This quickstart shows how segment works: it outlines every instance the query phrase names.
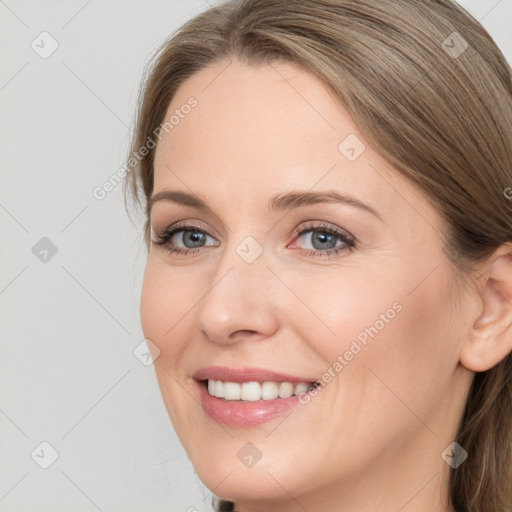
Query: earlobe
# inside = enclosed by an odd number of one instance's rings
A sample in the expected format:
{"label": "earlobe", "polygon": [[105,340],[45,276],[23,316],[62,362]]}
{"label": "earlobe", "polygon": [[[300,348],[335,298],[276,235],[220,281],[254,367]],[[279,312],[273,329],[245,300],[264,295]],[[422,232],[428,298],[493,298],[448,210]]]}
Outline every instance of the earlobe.
{"label": "earlobe", "polygon": [[469,370],[476,372],[486,371],[496,365],[512,352],[512,256],[511,247],[507,244],[500,247],[487,262],[488,269],[482,277],[484,281],[479,298],[481,302],[481,307],[478,315],[474,320],[467,340],[463,347],[460,358],[461,364]]}

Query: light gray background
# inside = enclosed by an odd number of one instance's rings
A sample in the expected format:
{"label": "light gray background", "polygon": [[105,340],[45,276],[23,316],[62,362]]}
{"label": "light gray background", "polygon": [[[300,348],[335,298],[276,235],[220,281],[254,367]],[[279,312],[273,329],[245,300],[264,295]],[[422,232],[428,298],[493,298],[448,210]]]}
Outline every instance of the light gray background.
{"label": "light gray background", "polygon": [[[144,366],[132,353],[143,339],[139,314],[139,299],[145,259],[141,222],[134,227],[125,214],[121,185],[100,201],[92,197],[93,188],[101,185],[125,162],[141,74],[148,57],[165,38],[183,22],[209,6],[204,0],[153,0],[149,1],[91,0],[54,1],[0,0],[0,144],[0,219],[2,230],[0,286],[1,325],[0,382],[0,512],[165,511],[210,510],[210,492],[201,484],[174,433],[161,398],[152,366]],[[483,23],[512,63],[512,0],[465,0],[460,3]],[[58,42],[58,48],[47,60],[40,57],[30,45],[44,30]],[[45,236],[57,247],[57,254],[42,263],[31,250]],[[39,444],[45,440],[59,453],[56,461],[46,470],[37,465],[50,460],[51,451]]]}

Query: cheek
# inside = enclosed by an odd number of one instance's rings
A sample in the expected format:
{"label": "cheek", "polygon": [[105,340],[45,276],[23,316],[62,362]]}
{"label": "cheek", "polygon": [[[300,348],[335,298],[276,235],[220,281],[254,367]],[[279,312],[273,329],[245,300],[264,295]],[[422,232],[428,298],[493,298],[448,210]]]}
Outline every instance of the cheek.
{"label": "cheek", "polygon": [[153,342],[160,351],[161,362],[172,361],[182,348],[187,337],[183,330],[186,324],[186,316],[193,306],[194,302],[192,295],[191,288],[183,285],[176,273],[171,274],[165,266],[157,262],[150,256],[145,270],[141,296],[140,312],[142,328],[145,337]]}
{"label": "cheek", "polygon": [[[318,281],[305,282],[302,287],[303,293],[311,310],[317,313],[318,322],[312,322],[310,314],[303,317],[301,333],[304,333],[326,362],[336,360],[337,356],[347,352],[348,359],[363,359],[370,346],[377,345],[379,341],[388,337],[392,326],[399,325],[404,314],[405,304],[408,300],[400,291],[403,286],[391,274],[379,275],[380,269],[367,268],[363,271],[359,269],[345,269],[341,272],[333,272],[328,279],[324,279],[326,286],[318,286]],[[319,337],[319,329],[324,323],[323,335]],[[310,330],[309,326],[315,326],[317,330]]]}
{"label": "cheek", "polygon": [[[431,271],[432,267],[418,268],[423,265],[404,265],[394,268],[392,262],[383,269],[383,265],[377,266],[367,265],[365,269],[349,269],[338,274],[333,271],[326,286],[318,286],[318,281],[303,282],[301,288],[310,308],[324,325],[325,336],[320,336],[312,330],[309,340],[315,340],[316,348],[323,353],[324,359],[331,360],[342,352],[354,346],[353,354],[358,350],[355,343],[361,347],[361,356],[367,347],[377,357],[389,361],[412,360],[419,365],[423,361],[440,360],[442,355],[454,355],[452,338],[458,327],[453,315],[452,292],[448,269],[441,265],[422,282],[417,276],[427,276]],[[311,316],[303,319],[304,332],[308,332]]]}
{"label": "cheek", "polygon": [[[355,420],[354,429],[372,417],[377,417],[392,430],[400,431],[407,422],[413,426],[417,420],[409,408],[421,417],[428,417],[447,391],[457,362],[457,335],[460,325],[452,314],[451,289],[447,270],[440,265],[418,288],[416,276],[427,275],[431,269],[424,271],[413,267],[397,269],[388,266],[386,275],[368,270],[352,274],[353,278],[348,279],[346,274],[338,282],[335,277],[329,281],[329,293],[312,288],[308,293],[308,304],[335,333],[316,337],[312,331],[309,337],[310,343],[328,364],[326,371],[330,368],[331,377],[325,373],[323,379],[333,382],[343,400],[347,402]],[[368,429],[368,434],[376,435]]]}
{"label": "cheek", "polygon": [[[450,386],[451,380],[458,361],[457,349],[460,324],[453,315],[448,275],[441,266],[416,289],[412,279],[403,288],[406,292],[383,295],[386,300],[375,302],[379,305],[375,309],[369,304],[366,309],[372,308],[373,314],[365,317],[366,323],[360,332],[368,334],[367,343],[361,352],[362,357],[358,356],[365,369],[366,386],[371,386],[373,390],[372,394],[379,402],[388,404],[396,418],[413,423],[417,421],[411,411],[426,420],[441,403]],[[400,307],[393,316],[388,309],[393,302]],[[426,275],[419,272],[411,272],[411,276]],[[382,322],[377,321],[383,312],[385,316]],[[394,316],[386,322],[386,317]],[[389,425],[394,423],[390,417]],[[400,289],[395,285],[394,290]]]}
{"label": "cheek", "polygon": [[171,272],[169,267],[150,255],[145,270],[141,296],[140,312],[142,328],[145,338],[150,340],[160,351],[154,362],[154,368],[164,403],[170,418],[182,443],[187,447],[186,425],[191,424],[192,420],[189,415],[197,412],[198,405],[182,384],[186,377],[183,373],[183,367],[184,355],[190,339],[190,323],[188,314],[192,314],[192,308],[199,299],[193,291],[193,287],[186,285],[186,278],[179,272]]}

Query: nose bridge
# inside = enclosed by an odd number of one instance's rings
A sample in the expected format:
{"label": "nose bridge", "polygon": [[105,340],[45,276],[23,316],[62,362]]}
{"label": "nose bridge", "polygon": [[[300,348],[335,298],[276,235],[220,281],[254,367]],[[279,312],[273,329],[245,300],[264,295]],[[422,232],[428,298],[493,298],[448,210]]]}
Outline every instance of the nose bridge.
{"label": "nose bridge", "polygon": [[266,265],[266,260],[262,245],[253,236],[247,236],[240,242],[231,241],[227,244],[224,251],[217,260],[217,264],[211,272],[204,296],[198,307],[198,326],[211,340],[221,343],[231,342],[238,331],[252,331],[266,335],[271,335],[276,327],[275,310],[272,304],[272,299],[268,289],[272,275]]}

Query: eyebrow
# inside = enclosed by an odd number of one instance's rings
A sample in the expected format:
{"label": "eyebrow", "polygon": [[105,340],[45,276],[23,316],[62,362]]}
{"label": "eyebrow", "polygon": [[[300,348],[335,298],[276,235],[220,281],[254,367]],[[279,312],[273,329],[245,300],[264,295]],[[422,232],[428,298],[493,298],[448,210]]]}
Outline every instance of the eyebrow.
{"label": "eyebrow", "polygon": [[[271,197],[268,204],[268,211],[286,211],[311,205],[326,203],[340,203],[355,207],[370,213],[383,222],[383,219],[379,212],[370,206],[356,198],[347,194],[342,193],[336,190],[330,190],[321,192],[299,191],[293,191],[277,194]],[[186,206],[214,214],[204,201],[197,196],[184,191],[172,190],[165,189],[153,195],[147,202],[146,211],[148,217],[150,216],[153,205],[159,202],[164,201]]]}

